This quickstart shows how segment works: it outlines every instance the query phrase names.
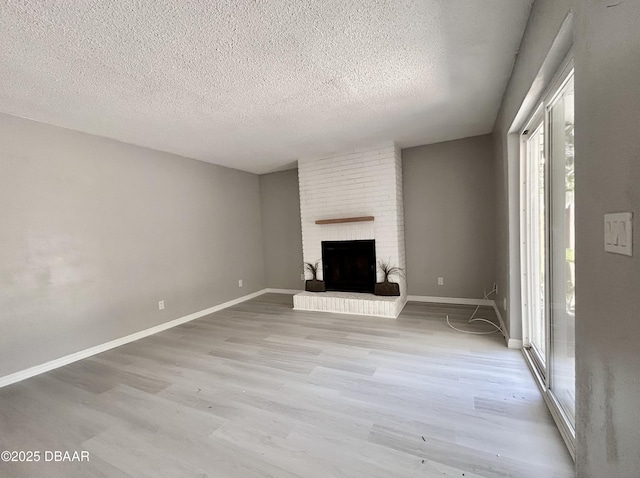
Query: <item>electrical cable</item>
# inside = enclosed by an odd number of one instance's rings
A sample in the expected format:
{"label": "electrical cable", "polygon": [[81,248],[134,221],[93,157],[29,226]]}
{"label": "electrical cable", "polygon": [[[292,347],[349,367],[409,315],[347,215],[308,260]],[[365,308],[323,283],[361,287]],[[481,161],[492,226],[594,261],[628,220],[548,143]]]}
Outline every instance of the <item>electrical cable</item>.
{"label": "electrical cable", "polygon": [[[471,324],[471,323],[479,321],[485,322],[493,326],[496,330],[486,331],[471,331],[460,329],[452,325],[448,315],[446,315],[446,321],[449,327],[459,332],[468,334],[477,335],[488,335],[493,334],[499,331],[505,337],[505,333],[501,327],[492,321],[483,317],[475,317],[475,316],[479,309],[480,305],[478,305],[471,316],[467,323]],[[495,284],[492,290],[485,294],[483,300],[487,300],[493,294],[497,292]]]}

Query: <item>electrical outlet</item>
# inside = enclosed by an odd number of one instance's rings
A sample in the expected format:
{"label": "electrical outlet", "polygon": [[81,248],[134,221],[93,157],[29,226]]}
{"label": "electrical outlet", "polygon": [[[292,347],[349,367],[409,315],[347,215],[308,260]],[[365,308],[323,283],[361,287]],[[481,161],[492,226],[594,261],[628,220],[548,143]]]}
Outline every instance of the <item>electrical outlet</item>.
{"label": "electrical outlet", "polygon": [[243,286],[243,281],[241,278],[238,282],[238,287],[242,288]]}
{"label": "electrical outlet", "polygon": [[164,301],[160,301],[159,300],[158,305],[159,310],[164,310],[165,306]]}
{"label": "electrical outlet", "polygon": [[437,280],[438,285],[440,286],[444,285],[444,278],[442,277],[438,277]]}
{"label": "electrical outlet", "polygon": [[506,312],[507,308],[507,298],[505,298],[507,297],[503,298],[503,308]]}
{"label": "electrical outlet", "polygon": [[305,275],[303,272],[301,275],[301,280],[304,281],[305,279]]}

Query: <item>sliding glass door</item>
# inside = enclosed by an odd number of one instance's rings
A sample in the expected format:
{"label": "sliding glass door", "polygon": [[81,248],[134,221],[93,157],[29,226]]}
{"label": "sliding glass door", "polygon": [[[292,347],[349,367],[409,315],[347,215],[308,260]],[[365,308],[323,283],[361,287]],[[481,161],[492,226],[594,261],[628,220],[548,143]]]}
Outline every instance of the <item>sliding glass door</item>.
{"label": "sliding glass door", "polygon": [[548,107],[548,132],[549,130],[551,209],[550,219],[551,229],[551,259],[550,263],[551,295],[551,358],[552,362],[550,382],[550,388],[573,427],[575,427],[575,204],[574,187],[575,183],[574,154],[574,82],[571,74]]}
{"label": "sliding glass door", "polygon": [[525,203],[526,225],[525,229],[527,250],[525,279],[527,284],[526,293],[527,314],[529,323],[529,337],[528,344],[531,348],[533,357],[543,376],[546,375],[547,327],[546,273],[547,245],[546,206],[547,200],[544,122],[541,117],[535,117],[531,130],[527,131],[525,141],[527,179],[526,184]]}
{"label": "sliding glass door", "polygon": [[523,325],[526,354],[535,368],[548,403],[564,435],[575,437],[575,212],[574,89],[573,69],[569,66],[564,71],[522,133],[522,210],[521,221],[522,243]]}

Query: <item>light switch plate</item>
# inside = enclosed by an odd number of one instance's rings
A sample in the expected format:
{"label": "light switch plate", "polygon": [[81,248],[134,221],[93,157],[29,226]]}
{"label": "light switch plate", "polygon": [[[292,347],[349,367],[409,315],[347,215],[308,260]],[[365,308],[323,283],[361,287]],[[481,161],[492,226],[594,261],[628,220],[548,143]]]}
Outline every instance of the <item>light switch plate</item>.
{"label": "light switch plate", "polygon": [[608,252],[632,256],[633,253],[632,248],[633,240],[632,213],[626,212],[624,213],[615,213],[605,214],[604,219],[604,249]]}

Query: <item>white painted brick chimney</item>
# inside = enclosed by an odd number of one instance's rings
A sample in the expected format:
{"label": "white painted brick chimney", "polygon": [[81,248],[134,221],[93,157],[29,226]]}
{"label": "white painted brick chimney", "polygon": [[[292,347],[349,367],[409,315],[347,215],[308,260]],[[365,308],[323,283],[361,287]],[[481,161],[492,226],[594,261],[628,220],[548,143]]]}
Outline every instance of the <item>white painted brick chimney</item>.
{"label": "white painted brick chimney", "polygon": [[[375,239],[376,261],[385,260],[406,270],[405,255],[401,150],[395,143],[389,142],[378,146],[354,150],[346,153],[318,159],[300,160],[298,164],[304,261],[312,263],[322,258],[321,241]],[[373,216],[375,221],[337,224],[316,225],[315,220],[355,217]],[[406,298],[406,285],[404,277],[393,276],[392,280],[400,283],[401,297]]]}

